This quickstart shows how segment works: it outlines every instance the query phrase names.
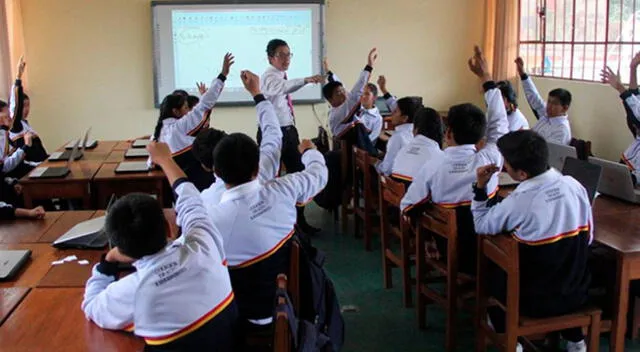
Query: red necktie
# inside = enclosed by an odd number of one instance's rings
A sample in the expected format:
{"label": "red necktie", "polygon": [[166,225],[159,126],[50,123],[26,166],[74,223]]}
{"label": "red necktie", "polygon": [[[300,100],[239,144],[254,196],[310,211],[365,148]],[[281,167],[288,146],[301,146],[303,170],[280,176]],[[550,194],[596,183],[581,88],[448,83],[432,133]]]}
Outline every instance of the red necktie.
{"label": "red necktie", "polygon": [[[290,110],[292,118],[295,126],[295,117],[293,105],[292,99],[289,93],[286,96],[288,106]],[[286,81],[287,79],[287,75],[285,71],[284,78]]]}

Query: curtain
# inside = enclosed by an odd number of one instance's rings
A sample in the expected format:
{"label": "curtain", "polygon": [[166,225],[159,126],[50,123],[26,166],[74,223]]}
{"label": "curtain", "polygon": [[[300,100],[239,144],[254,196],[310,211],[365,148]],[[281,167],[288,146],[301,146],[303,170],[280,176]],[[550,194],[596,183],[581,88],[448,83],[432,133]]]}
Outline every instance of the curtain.
{"label": "curtain", "polygon": [[[20,0],[0,0],[0,100],[7,100],[10,93],[10,87],[17,72],[17,66],[20,58],[25,52],[23,32],[22,16]],[[23,78],[26,84],[28,74],[26,72]]]}
{"label": "curtain", "polygon": [[518,0],[485,0],[486,6],[484,52],[487,58],[489,66],[496,80],[513,79],[516,75],[516,71],[514,61],[518,54],[519,15],[518,10]]}

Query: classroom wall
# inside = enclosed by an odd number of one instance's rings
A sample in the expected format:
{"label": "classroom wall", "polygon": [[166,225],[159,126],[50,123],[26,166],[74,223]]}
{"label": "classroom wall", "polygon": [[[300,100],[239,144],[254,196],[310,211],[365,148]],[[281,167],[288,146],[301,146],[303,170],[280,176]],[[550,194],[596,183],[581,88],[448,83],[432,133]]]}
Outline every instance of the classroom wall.
{"label": "classroom wall", "polygon": [[[626,115],[618,94],[610,86],[599,83],[593,83],[533,77],[538,89],[545,100],[549,91],[555,88],[566,88],[572,93],[572,105],[569,112],[569,116],[573,137],[592,141],[592,151],[595,156],[615,161],[619,160],[621,154],[634,139],[626,125]],[[522,91],[519,98],[519,107],[528,118],[532,127],[535,122],[535,118],[524,97]]]}
{"label": "classroom wall", "polygon": [[[29,77],[27,92],[32,98],[31,123],[42,136],[49,150],[56,148],[69,138],[80,134],[89,126],[93,126],[93,137],[100,139],[125,139],[151,133],[158,116],[153,104],[151,13],[149,0],[22,0],[22,10]],[[423,95],[426,103],[438,109],[446,109],[449,105],[464,101],[482,102],[475,80],[465,66],[473,44],[481,42],[484,16],[482,2],[475,0],[394,0],[327,0],[326,33],[327,53],[332,67],[346,83],[353,82],[366,61],[368,50],[375,45],[380,50],[380,60],[373,74],[386,74],[390,88],[398,95]],[[256,124],[253,108],[215,108],[213,125],[228,131],[241,131],[255,136]],[[296,107],[298,126],[303,137],[315,136],[317,123],[308,105]],[[326,120],[326,104],[318,104],[317,110],[322,120]],[[256,48],[256,55],[263,55],[265,48]],[[231,72],[237,74],[241,68],[237,67]]]}

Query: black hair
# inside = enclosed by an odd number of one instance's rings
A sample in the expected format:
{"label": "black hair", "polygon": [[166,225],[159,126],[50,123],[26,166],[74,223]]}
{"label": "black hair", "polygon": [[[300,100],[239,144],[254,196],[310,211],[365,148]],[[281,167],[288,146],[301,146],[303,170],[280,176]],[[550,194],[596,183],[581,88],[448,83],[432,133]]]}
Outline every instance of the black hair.
{"label": "black hair", "polygon": [[278,48],[284,46],[288,46],[287,42],[281,39],[273,39],[269,41],[267,46],[266,51],[269,57],[274,57]]}
{"label": "black hair", "polygon": [[421,98],[415,97],[403,97],[397,101],[397,106],[403,116],[408,116],[407,123],[413,123],[414,116],[418,110],[422,107]]}
{"label": "black hair", "polygon": [[213,158],[214,151],[217,145],[227,134],[223,131],[211,128],[200,131],[197,135],[193,143],[192,151],[198,161],[209,169],[213,169],[214,161],[214,156]]}
{"label": "black hair", "polygon": [[27,94],[23,94],[23,100],[24,100],[27,101],[25,100],[30,100],[30,98]]}
{"label": "black hair", "polygon": [[148,194],[136,193],[131,193],[116,201],[109,210],[105,222],[105,231],[112,245],[118,248],[122,254],[137,259],[157,253],[167,245],[167,230],[165,225],[166,221],[160,203]]}
{"label": "black hair", "polygon": [[455,142],[459,145],[472,144],[476,144],[484,137],[487,123],[484,112],[476,106],[470,103],[466,103],[453,106],[449,109],[447,116],[447,127],[451,130]]}
{"label": "black hair", "polygon": [[322,89],[322,93],[324,97],[326,100],[330,100],[333,96],[334,93],[338,88],[343,86],[344,85],[340,82],[336,81],[331,81],[324,85]]}
{"label": "black hair", "polygon": [[444,135],[441,117],[437,111],[431,108],[425,107],[421,107],[416,113],[414,117],[414,129],[417,133],[433,140],[437,142],[440,148],[442,148],[443,136]]}
{"label": "black hair", "polygon": [[367,87],[372,94],[376,97],[378,96],[378,89],[376,85],[372,83],[367,83]]}
{"label": "black hair", "polygon": [[549,92],[549,96],[557,98],[563,106],[568,107],[570,106],[572,101],[572,97],[571,93],[567,90],[562,88],[558,88]]}
{"label": "black hair", "polygon": [[170,94],[175,95],[180,95],[185,97],[185,98],[189,96],[189,94],[186,90],[180,89],[176,89]]}
{"label": "black hair", "polygon": [[226,184],[234,186],[250,182],[259,169],[259,148],[255,141],[245,134],[239,133],[233,133],[223,138],[217,145],[213,153],[214,167],[215,172]]}
{"label": "black hair", "polygon": [[193,109],[199,102],[200,100],[201,99],[196,96],[191,95],[187,96],[187,102],[189,109]]}
{"label": "black hair", "polygon": [[549,157],[548,146],[544,138],[532,130],[522,130],[509,133],[503,136],[496,142],[499,150],[509,165],[515,170],[520,170],[526,172],[530,178],[540,175],[549,169],[548,160]]}
{"label": "black hair", "polygon": [[2,109],[9,106],[5,101],[0,100],[0,109]]}
{"label": "black hair", "polygon": [[160,114],[155,128],[153,137],[155,141],[158,141],[163,124],[163,119],[174,117],[173,109],[180,109],[187,102],[187,98],[185,96],[176,94],[172,94],[166,96],[163,100],[160,107]]}
{"label": "black hair", "polygon": [[517,96],[516,92],[513,88],[513,87],[509,81],[505,80],[506,81],[498,81],[497,85],[501,92],[503,97],[511,104],[516,108],[518,107],[517,100]]}

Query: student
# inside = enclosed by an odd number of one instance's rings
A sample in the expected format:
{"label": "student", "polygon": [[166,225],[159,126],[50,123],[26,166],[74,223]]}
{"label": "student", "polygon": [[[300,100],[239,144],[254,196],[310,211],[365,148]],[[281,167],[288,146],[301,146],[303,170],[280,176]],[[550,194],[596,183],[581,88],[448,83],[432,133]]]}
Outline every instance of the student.
{"label": "student", "polygon": [[[289,79],[287,74],[293,55],[286,41],[279,39],[273,39],[268,42],[266,50],[269,66],[261,77],[262,91],[265,97],[273,104],[283,134],[281,157],[287,173],[302,171],[304,166],[297,148],[300,142],[298,132],[295,123],[295,114],[291,95],[308,84],[315,84],[322,83],[324,79],[320,74],[304,78]],[[304,215],[304,207],[298,207],[298,224],[303,232],[310,234],[317,233],[320,229],[311,226]],[[257,140],[259,144],[262,138],[260,130],[258,130]]]}
{"label": "student", "polygon": [[15,208],[13,205],[0,201],[0,220],[12,220],[17,218],[36,219],[43,219],[46,215],[44,208],[40,206],[32,209]]}
{"label": "student", "polygon": [[395,102],[396,107],[390,117],[392,123],[395,127],[394,133],[389,139],[387,143],[386,153],[383,160],[376,166],[379,173],[387,176],[391,175],[396,157],[402,148],[411,142],[414,137],[413,131],[414,127],[413,121],[415,113],[422,107],[419,99],[411,97],[404,97]]}
{"label": "student", "polygon": [[7,174],[15,170],[24,160],[27,153],[32,145],[34,134],[30,132],[25,133],[23,138],[25,143],[20,147],[14,150],[10,145],[9,126],[13,123],[7,112],[7,103],[0,101],[0,161],[2,173]]}
{"label": "student", "polygon": [[[275,279],[279,273],[288,272],[289,258],[289,242],[295,232],[296,218],[296,202],[309,200],[325,187],[328,173],[323,157],[309,140],[303,140],[299,146],[304,166],[304,171],[288,174],[264,183],[257,179],[260,165],[260,152],[256,143],[249,136],[234,132],[219,142],[214,152],[214,167],[216,176],[224,182],[226,189],[218,206],[209,207],[209,215],[223,235],[224,250],[228,263],[231,280],[237,300],[242,324],[247,329],[257,329],[271,324],[275,294]],[[268,129],[275,129],[276,116],[272,104],[261,94],[259,77],[248,71],[242,71],[242,79],[246,88],[254,98],[261,121],[272,120],[274,125]],[[268,137],[263,123],[264,139]],[[269,139],[276,140],[272,134]]]}
{"label": "student", "polygon": [[510,82],[505,80],[497,83],[498,87],[502,94],[506,109],[507,113],[507,117],[509,124],[509,131],[514,131],[526,129],[529,129],[529,124],[526,118],[518,108],[517,95]]}
{"label": "student", "polygon": [[571,104],[572,96],[570,92],[562,88],[558,88],[550,91],[546,104],[538,92],[534,83],[526,73],[524,69],[524,61],[520,57],[515,60],[518,73],[521,79],[526,98],[534,113],[538,121],[534,126],[533,130],[542,136],[548,142],[563,145],[569,145],[572,137],[570,125],[567,114]]}
{"label": "student", "polygon": [[[482,79],[486,102],[488,109],[486,118],[482,110],[470,103],[453,106],[449,110],[445,135],[447,147],[439,163],[426,164],[412,182],[401,202],[401,210],[410,216],[420,205],[429,201],[444,207],[456,209],[459,245],[459,267],[462,272],[475,273],[476,240],[470,209],[473,194],[470,185],[476,178],[475,170],[481,166],[492,164],[502,167],[503,160],[496,145],[497,140],[508,132],[507,116],[501,93],[488,70],[486,61],[479,48],[475,47],[474,57],[469,60],[469,67],[474,74]],[[489,197],[493,198],[498,188],[498,178],[495,174],[488,183]],[[485,135],[486,129],[486,145],[481,149],[476,148]],[[445,253],[443,243],[439,243],[440,253]]]}
{"label": "student", "polygon": [[[110,210],[106,218],[105,231],[114,247],[93,268],[92,275],[86,284],[82,309],[87,317],[102,328],[117,330],[131,330],[146,341],[145,351],[184,351],[199,350],[232,351],[237,310],[227,268],[224,263],[223,245],[221,233],[211,222],[195,186],[187,181],[185,174],[175,162],[169,146],[163,143],[152,142],[147,148],[154,163],[162,168],[177,197],[176,205],[177,223],[182,229],[182,236],[173,242],[167,243],[167,223],[160,204],[152,197],[142,194],[130,194],[117,201]],[[137,271],[118,279],[118,263],[132,264]]]}
{"label": "student", "polygon": [[[32,134],[32,145],[25,157],[26,161],[37,163],[41,162],[47,159],[48,155],[37,133],[30,125],[27,120],[30,110],[30,100],[29,96],[25,94],[22,84],[22,77],[26,68],[26,64],[22,58],[18,67],[18,71],[10,99],[10,113],[13,120],[10,125],[9,138],[13,147],[18,148],[24,145],[24,137],[26,133]],[[22,167],[15,176],[19,178],[27,174],[34,167]]]}
{"label": "student", "polygon": [[392,177],[410,184],[424,166],[439,162],[439,159],[443,157],[442,145],[443,139],[443,135],[442,120],[438,112],[431,108],[426,108],[422,107],[417,111],[414,118],[413,139],[403,147],[398,153],[393,164]]}
{"label": "student", "polygon": [[[629,89],[627,90],[622,83],[618,74],[616,74],[608,67],[602,70],[601,75],[603,83],[607,83],[617,90],[621,97],[626,113],[627,126],[635,139],[622,154],[620,161],[627,165],[632,174],[634,179],[634,183],[637,183],[638,176],[640,176],[640,137],[639,133],[640,127],[640,115],[636,115],[632,106],[637,106],[636,98],[631,98],[640,94],[637,83],[637,68],[640,63],[640,52],[632,60],[630,65],[631,71],[631,77]],[[634,109],[640,113],[640,109]]]}
{"label": "student", "polygon": [[208,122],[208,116],[206,112],[214,106],[221,92],[230,69],[234,62],[233,54],[227,53],[224,58],[222,70],[218,77],[213,81],[211,87],[196,106],[189,112],[187,98],[183,95],[170,95],[165,97],[161,105],[160,114],[152,139],[168,144],[176,161],[198,189],[202,191],[211,185],[213,181],[211,174],[204,171],[199,163],[190,151],[194,140],[199,131],[206,127]]}
{"label": "student", "polygon": [[[499,138],[497,145],[505,160],[505,169],[513,179],[521,182],[513,192],[499,204],[489,208],[487,192],[489,181],[501,168],[494,164],[482,166],[477,169],[477,180],[474,186],[474,197],[472,209],[476,233],[489,235],[510,232],[519,243],[520,263],[520,314],[527,317],[542,318],[569,314],[579,309],[586,303],[590,277],[587,267],[588,248],[593,236],[593,224],[592,211],[587,192],[581,184],[570,176],[564,176],[548,165],[548,149],[544,139],[533,131],[516,131]],[[587,352],[581,327],[562,330],[562,336],[568,341],[567,348],[569,352]],[[496,272],[490,275],[490,287],[493,295],[504,302],[506,298],[506,276],[496,268]],[[499,308],[492,307],[489,311],[491,321],[497,333],[505,333],[505,315]],[[522,347],[518,345],[518,351],[522,351]]]}

